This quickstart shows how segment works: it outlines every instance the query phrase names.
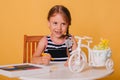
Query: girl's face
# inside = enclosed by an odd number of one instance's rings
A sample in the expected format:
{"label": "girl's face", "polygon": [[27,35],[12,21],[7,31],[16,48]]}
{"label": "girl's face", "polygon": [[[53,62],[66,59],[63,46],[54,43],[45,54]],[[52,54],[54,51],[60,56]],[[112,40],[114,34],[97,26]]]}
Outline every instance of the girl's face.
{"label": "girl's face", "polygon": [[62,18],[64,17],[60,14],[55,14],[54,16],[50,17],[49,22],[48,20],[50,31],[51,31],[51,35],[57,38],[61,38],[65,33],[66,35],[66,32],[68,28],[68,24],[65,19],[66,18]]}

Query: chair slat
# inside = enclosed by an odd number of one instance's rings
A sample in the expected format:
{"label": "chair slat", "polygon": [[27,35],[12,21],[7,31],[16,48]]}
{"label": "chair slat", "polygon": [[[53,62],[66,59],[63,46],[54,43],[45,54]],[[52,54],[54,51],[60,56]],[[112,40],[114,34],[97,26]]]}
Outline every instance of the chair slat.
{"label": "chair slat", "polygon": [[23,63],[30,63],[31,61],[32,56],[34,53],[40,40],[43,36],[32,36],[24,35],[24,47],[23,51],[24,49],[23,54]]}
{"label": "chair slat", "polygon": [[33,54],[34,53],[36,48],[35,43],[36,42],[32,42],[32,56]]}
{"label": "chair slat", "polygon": [[27,52],[28,50],[27,55],[28,62],[30,62],[30,58],[31,50],[31,45],[29,41],[28,44]]}

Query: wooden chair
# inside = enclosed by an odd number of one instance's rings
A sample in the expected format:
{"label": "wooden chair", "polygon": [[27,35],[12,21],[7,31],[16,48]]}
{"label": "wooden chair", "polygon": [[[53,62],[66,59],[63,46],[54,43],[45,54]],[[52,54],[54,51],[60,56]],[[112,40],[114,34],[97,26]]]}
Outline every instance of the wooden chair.
{"label": "wooden chair", "polygon": [[43,36],[32,36],[24,35],[24,47],[23,52],[24,50],[23,55],[23,63],[30,63],[32,56],[35,51],[39,41]]}

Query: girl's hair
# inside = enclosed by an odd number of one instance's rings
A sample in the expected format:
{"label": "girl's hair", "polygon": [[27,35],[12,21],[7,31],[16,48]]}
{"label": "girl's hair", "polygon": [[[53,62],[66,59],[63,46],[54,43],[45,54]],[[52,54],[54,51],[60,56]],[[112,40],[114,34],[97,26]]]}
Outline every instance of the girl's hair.
{"label": "girl's hair", "polygon": [[[62,14],[65,19],[68,23],[68,25],[71,25],[71,15],[68,9],[62,5],[57,5],[53,6],[50,10],[48,14],[48,17],[47,18],[49,22],[50,18],[50,17],[54,16],[57,12],[58,13]],[[69,35],[69,29],[67,29],[66,35]],[[69,28],[69,27],[68,26],[68,28]]]}

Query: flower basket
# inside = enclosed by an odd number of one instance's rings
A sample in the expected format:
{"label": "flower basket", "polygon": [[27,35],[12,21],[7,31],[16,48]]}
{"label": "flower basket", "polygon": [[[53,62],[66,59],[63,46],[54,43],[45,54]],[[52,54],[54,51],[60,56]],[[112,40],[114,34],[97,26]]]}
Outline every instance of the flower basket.
{"label": "flower basket", "polygon": [[91,56],[92,58],[91,59],[93,63],[94,66],[104,66],[106,62],[107,59],[110,58],[111,54],[111,51],[109,47],[108,49],[102,50],[94,50],[94,48],[91,52]]}

